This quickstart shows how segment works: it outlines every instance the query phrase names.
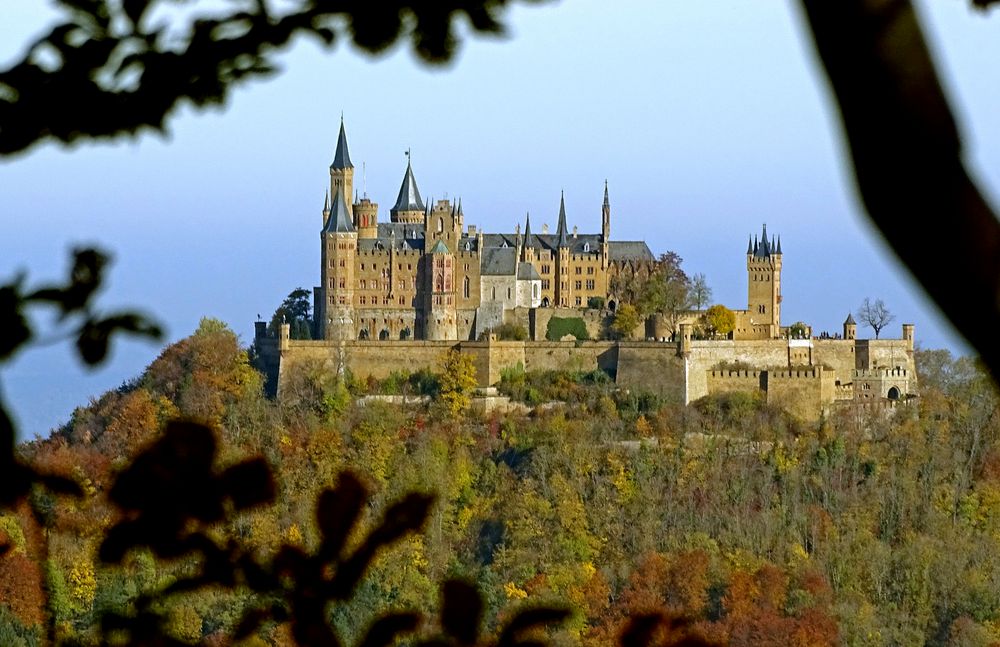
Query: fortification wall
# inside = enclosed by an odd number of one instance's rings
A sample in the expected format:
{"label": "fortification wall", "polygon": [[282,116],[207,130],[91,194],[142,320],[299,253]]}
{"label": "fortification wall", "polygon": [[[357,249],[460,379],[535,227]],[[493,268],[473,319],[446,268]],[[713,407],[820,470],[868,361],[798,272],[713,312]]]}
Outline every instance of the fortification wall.
{"label": "fortification wall", "polygon": [[779,406],[802,420],[814,420],[832,404],[837,394],[835,372],[818,366],[807,369],[789,369],[768,371],[767,380],[767,404]]}
{"label": "fortification wall", "polygon": [[709,394],[708,372],[720,364],[732,364],[737,363],[760,369],[774,367],[786,367],[788,362],[788,346],[786,340],[779,339],[769,340],[715,341],[691,341],[691,350],[686,358],[688,363],[687,374],[688,385],[687,390],[687,401],[691,402]]}
{"label": "fortification wall", "polygon": [[525,343],[518,341],[486,341],[482,342],[464,342],[460,345],[459,350],[472,356],[476,369],[477,381],[480,386],[491,386],[500,381],[502,370],[513,368],[519,365],[524,366],[526,362],[525,351]]}
{"label": "fortification wall", "polygon": [[845,384],[852,382],[853,371],[857,368],[857,360],[854,341],[842,339],[838,340],[830,339],[812,339],[813,347],[813,363],[817,365],[823,365],[832,369],[835,373],[835,378]]}
{"label": "fortification wall", "polygon": [[713,394],[719,394],[739,392],[752,393],[765,391],[767,387],[767,371],[751,370],[711,370],[706,376],[709,392]]}
{"label": "fortification wall", "polygon": [[678,356],[677,344],[657,342],[620,342],[617,348],[617,368],[616,381],[620,386],[651,391],[660,395],[670,402],[677,404],[685,404],[685,361]]}
{"label": "fortification wall", "polygon": [[525,369],[529,371],[559,370],[576,371],[589,371],[600,368],[614,375],[618,368],[619,360],[615,342],[607,341],[582,341],[580,342],[537,342],[528,344],[525,349]]}

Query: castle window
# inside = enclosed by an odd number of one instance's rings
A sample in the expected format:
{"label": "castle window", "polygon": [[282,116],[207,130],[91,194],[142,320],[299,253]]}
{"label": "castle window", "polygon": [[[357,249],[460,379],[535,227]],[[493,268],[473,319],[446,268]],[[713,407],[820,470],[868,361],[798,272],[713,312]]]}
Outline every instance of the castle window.
{"label": "castle window", "polygon": [[494,286],[492,289],[492,300],[496,300],[496,289]]}
{"label": "castle window", "polygon": [[341,278],[340,280],[339,278],[338,284],[339,288],[344,289],[345,287],[345,279]]}
{"label": "castle window", "polygon": [[346,297],[342,296],[341,295],[338,299],[338,303],[341,305],[345,305],[346,303]]}
{"label": "castle window", "polygon": [[550,288],[550,280],[548,279],[544,279],[541,281],[542,287],[542,289],[547,290],[551,289]]}
{"label": "castle window", "polygon": [[544,274],[549,274],[550,272],[550,266],[546,264],[542,264],[544,265],[541,265],[541,273]]}
{"label": "castle window", "polygon": [[574,282],[574,290],[578,290],[582,289],[582,282],[578,280]]}
{"label": "castle window", "polygon": [[534,298],[537,298],[539,295],[539,286],[536,284],[532,286],[532,293]]}
{"label": "castle window", "polygon": [[339,266],[342,267],[346,267],[346,260],[344,259],[340,259],[339,262]]}
{"label": "castle window", "polygon": [[595,272],[595,268],[592,266],[588,267],[587,268],[587,274],[589,275],[593,275]]}
{"label": "castle window", "polygon": [[399,305],[405,305],[405,298],[404,296],[400,296],[399,299]]}
{"label": "castle window", "polygon": [[437,229],[438,233],[443,232],[443,218],[439,217],[438,222]]}
{"label": "castle window", "polygon": [[363,289],[367,289],[366,284],[366,280],[362,279],[360,281],[360,289],[365,290]]}
{"label": "castle window", "polygon": [[365,263],[361,263],[360,268],[363,272],[365,269]]}
{"label": "castle window", "polygon": [[582,267],[577,266],[575,269],[575,274],[579,275],[582,274]]}
{"label": "castle window", "polygon": [[512,295],[511,293],[511,289],[509,286],[507,289],[507,299],[510,300]]}
{"label": "castle window", "polygon": [[400,279],[398,283],[399,289],[401,290],[405,289],[405,281],[402,279]]}
{"label": "castle window", "polygon": [[587,243],[584,243],[583,250],[585,253],[589,253],[590,251],[590,246],[589,242],[585,242]]}
{"label": "castle window", "polygon": [[592,279],[590,279],[586,281],[586,286],[587,290],[594,290],[595,288],[595,281]]}
{"label": "castle window", "polygon": [[468,251],[471,249],[471,245],[469,241],[466,241],[464,248],[467,252]]}
{"label": "castle window", "polygon": [[575,305],[577,306],[581,306],[582,304],[582,297],[578,296],[575,299]]}
{"label": "castle window", "polygon": [[360,304],[362,305],[366,305],[367,301],[367,297],[365,296],[361,296],[360,299]]}
{"label": "castle window", "polygon": [[412,266],[411,264],[407,264],[407,270],[410,271],[412,270]]}
{"label": "castle window", "polygon": [[469,277],[465,277],[463,283],[463,295],[466,299],[470,298],[470,281]]}

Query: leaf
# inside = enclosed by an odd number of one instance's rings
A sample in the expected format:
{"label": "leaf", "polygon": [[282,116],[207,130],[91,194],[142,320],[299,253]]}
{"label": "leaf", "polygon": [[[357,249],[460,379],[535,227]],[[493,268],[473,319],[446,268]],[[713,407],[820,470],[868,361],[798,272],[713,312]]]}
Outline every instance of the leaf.
{"label": "leaf", "polygon": [[436,498],[432,495],[417,493],[410,493],[402,499],[392,504],[385,513],[383,520],[379,526],[370,534],[365,543],[373,550],[394,542],[407,534],[421,530],[427,520],[431,506]]}
{"label": "leaf", "polygon": [[497,647],[512,647],[516,645],[526,645],[525,641],[520,640],[521,634],[534,629],[540,629],[553,624],[564,622],[570,615],[569,610],[551,607],[537,607],[525,609],[517,613],[504,628],[497,643]]}
{"label": "leaf", "polygon": [[271,469],[266,460],[258,457],[228,468],[222,474],[223,491],[233,502],[235,509],[242,510],[255,506],[273,503],[275,496],[275,485]]}
{"label": "leaf", "polygon": [[319,495],[316,506],[316,519],[323,538],[320,554],[327,559],[339,558],[347,537],[360,515],[365,501],[368,496],[368,491],[358,478],[350,472],[344,471],[339,474],[335,489],[326,489]]}
{"label": "leaf", "polygon": [[386,647],[393,644],[401,634],[413,632],[417,628],[420,618],[418,613],[392,613],[378,619],[372,623],[359,647]]}
{"label": "leaf", "polygon": [[15,285],[8,285],[0,288],[0,329],[4,330],[0,338],[0,360],[4,360],[12,356],[17,349],[30,340],[32,333],[21,311],[23,302]]}
{"label": "leaf", "polygon": [[441,624],[445,632],[455,638],[460,644],[472,644],[476,642],[483,613],[483,604],[478,590],[472,584],[459,580],[447,580],[442,587],[443,601],[441,615]]}

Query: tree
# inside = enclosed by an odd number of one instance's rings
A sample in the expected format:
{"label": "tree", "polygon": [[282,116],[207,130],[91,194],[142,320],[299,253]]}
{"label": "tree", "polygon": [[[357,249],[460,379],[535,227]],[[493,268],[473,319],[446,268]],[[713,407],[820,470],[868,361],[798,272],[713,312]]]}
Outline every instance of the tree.
{"label": "tree", "polygon": [[878,299],[873,302],[866,296],[857,313],[857,317],[862,324],[873,329],[877,340],[881,331],[887,325],[893,321],[895,317],[889,310],[882,300]]}
{"label": "tree", "polygon": [[311,295],[309,291],[301,287],[293,290],[276,310],[272,316],[269,326],[269,333],[272,337],[276,337],[281,324],[286,323],[290,325],[290,339],[312,339],[312,332],[313,320],[311,314]]}
{"label": "tree", "polygon": [[631,303],[623,303],[618,308],[612,325],[612,329],[620,338],[631,339],[635,328],[641,323],[642,318],[637,309]]}
{"label": "tree", "polygon": [[477,387],[476,369],[473,358],[469,355],[452,350],[446,353],[442,361],[442,369],[439,382],[439,390],[438,397],[446,413],[451,416],[457,416],[469,407],[471,400],[471,393]]}
{"label": "tree", "polygon": [[735,326],[735,315],[733,311],[722,305],[717,304],[710,307],[705,313],[703,317],[704,323],[708,331],[716,335],[728,336],[733,330]]}
{"label": "tree", "polygon": [[694,309],[699,310],[703,309],[711,300],[712,296],[712,289],[708,286],[706,276],[702,273],[696,273],[691,277],[690,288],[690,292],[691,304]]}

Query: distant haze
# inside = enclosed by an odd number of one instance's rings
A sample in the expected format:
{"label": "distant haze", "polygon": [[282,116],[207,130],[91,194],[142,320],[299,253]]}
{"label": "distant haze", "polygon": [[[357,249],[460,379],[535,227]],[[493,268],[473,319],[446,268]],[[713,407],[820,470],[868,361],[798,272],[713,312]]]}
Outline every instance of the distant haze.
{"label": "distant haze", "polygon": [[[512,231],[530,210],[533,226],[555,225],[560,189],[565,191],[569,226],[598,232],[603,182],[609,180],[614,239],[647,241],[654,253],[677,251],[689,273],[705,272],[717,303],[746,308],[745,255],[747,237],[765,222],[784,245],[783,324],[800,320],[833,333],[866,296],[883,299],[898,318],[884,334],[897,337],[901,322],[915,322],[918,344],[968,352],[874,234],[856,199],[828,90],[818,70],[795,3],[729,1],[688,3],[576,1],[518,7],[507,16],[512,30],[507,40],[466,40],[455,63],[439,70],[418,65],[404,47],[372,60],[343,45],[328,55],[306,41],[283,57],[284,73],[239,89],[224,110],[197,113],[186,107],[172,120],[169,140],[150,135],[114,144],[84,144],[69,150],[48,143],[0,165],[0,205],[6,230],[0,249],[0,280],[24,269],[32,282],[63,276],[68,247],[81,242],[99,244],[116,256],[102,305],[138,307],[161,318],[172,342],[193,332],[201,316],[218,316],[249,341],[257,313],[267,319],[286,294],[298,285],[310,289],[318,278],[320,213],[341,112],[345,115],[357,186],[380,204],[380,218],[387,219],[405,168],[404,150],[412,148],[414,172],[424,199],[462,196],[467,222],[491,231]],[[997,21],[955,2],[919,3],[966,136],[969,160],[988,194],[1000,183],[1000,131]],[[149,345],[125,344],[101,372],[86,373],[69,360],[66,346],[25,354],[2,375],[5,396],[26,435],[42,434],[69,417],[73,407],[137,374],[160,350]],[[8,65],[48,21],[49,9],[13,3],[0,26],[0,64]],[[949,226],[944,213],[940,222],[913,226]]]}

